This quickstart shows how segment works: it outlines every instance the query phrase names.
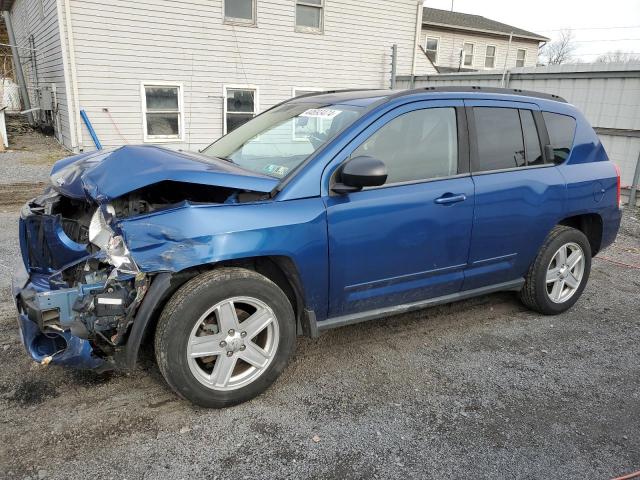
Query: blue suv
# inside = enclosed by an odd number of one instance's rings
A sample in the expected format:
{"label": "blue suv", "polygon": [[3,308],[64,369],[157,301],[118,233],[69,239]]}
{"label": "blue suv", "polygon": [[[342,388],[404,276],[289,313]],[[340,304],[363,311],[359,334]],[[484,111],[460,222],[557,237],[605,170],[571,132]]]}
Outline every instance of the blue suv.
{"label": "blue suv", "polygon": [[59,161],[51,173],[51,187],[24,207],[19,225],[23,263],[12,283],[25,348],[36,361],[93,369],[134,368],[141,345],[153,341],[157,362],[168,384],[182,397],[205,407],[224,407],[245,401],[265,390],[285,368],[299,334],[314,337],[324,330],[498,291],[516,291],[525,305],[542,314],[558,314],[570,308],[582,294],[589,276],[593,256],[614,241],[620,222],[620,175],[582,114],[559,97],[522,91],[474,87],[404,91],[344,91],[302,96],[274,107],[246,123],[197,154],[146,145],[82,154]]}

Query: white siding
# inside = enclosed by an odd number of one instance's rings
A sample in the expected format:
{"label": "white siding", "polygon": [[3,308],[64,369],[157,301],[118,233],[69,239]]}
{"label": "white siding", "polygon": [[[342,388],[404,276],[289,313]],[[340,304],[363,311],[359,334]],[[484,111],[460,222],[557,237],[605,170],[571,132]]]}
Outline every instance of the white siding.
{"label": "white siding", "polygon": [[[11,11],[12,21],[19,50],[32,108],[39,107],[50,111],[52,106],[43,100],[42,92],[55,85],[57,101],[57,115],[59,122],[54,125],[59,141],[68,148],[72,147],[69,125],[69,111],[65,86],[65,80],[61,48],[56,0],[17,0]],[[43,113],[35,112],[36,117]],[[33,43],[29,42],[33,35]],[[33,47],[35,51],[28,50]]]}
{"label": "white siding", "polygon": [[[412,0],[325,0],[324,32],[320,34],[295,32],[295,0],[257,0],[257,26],[235,26],[224,24],[222,16],[222,0],[171,1],[167,0],[114,0],[107,3],[100,0],[74,0],[71,5],[80,104],[87,112],[104,146],[143,142],[141,82],[173,82],[184,85],[185,122],[186,130],[185,141],[166,145],[175,148],[199,148],[220,137],[223,126],[223,84],[250,84],[260,88],[260,111],[291,97],[293,87],[301,89],[388,88],[390,84],[391,47],[396,42],[399,51],[398,74],[410,74],[416,22],[416,2]],[[82,135],[85,149],[93,148],[87,130]],[[112,122],[105,108],[110,112],[117,127]]]}
{"label": "white siding", "polygon": [[[460,53],[464,43],[472,43],[474,47],[473,66],[462,65],[462,68],[472,68],[476,70],[491,70],[485,67],[486,46],[491,45],[496,46],[496,59],[494,69],[503,69],[509,43],[508,36],[502,37],[479,33],[466,32],[461,30],[447,30],[434,27],[422,28],[421,45],[425,48],[426,36],[440,38],[437,66],[459,68]],[[514,38],[512,42],[507,61],[507,68],[516,68],[517,49],[526,49],[525,67],[536,66],[538,58],[538,50],[539,42]]]}

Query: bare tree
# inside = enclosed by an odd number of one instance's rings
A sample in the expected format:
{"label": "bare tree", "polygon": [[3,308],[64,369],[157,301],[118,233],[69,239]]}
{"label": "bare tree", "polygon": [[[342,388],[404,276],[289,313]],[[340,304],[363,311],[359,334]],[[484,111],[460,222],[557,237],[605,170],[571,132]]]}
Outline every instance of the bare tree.
{"label": "bare tree", "polygon": [[640,56],[635,55],[624,52],[620,50],[612,51],[599,56],[595,61],[595,63],[623,63],[640,62]]}
{"label": "bare tree", "polygon": [[572,30],[562,30],[560,34],[559,38],[549,43],[543,47],[542,54],[543,58],[545,59],[547,64],[556,65],[567,63],[573,59],[573,54],[577,48]]}

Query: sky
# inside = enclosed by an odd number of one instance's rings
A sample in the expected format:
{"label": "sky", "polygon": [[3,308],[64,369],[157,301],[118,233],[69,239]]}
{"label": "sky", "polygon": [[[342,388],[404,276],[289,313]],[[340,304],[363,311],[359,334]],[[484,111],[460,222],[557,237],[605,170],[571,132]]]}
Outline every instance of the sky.
{"label": "sky", "polygon": [[[550,38],[557,38],[562,29],[572,29],[577,47],[574,57],[585,62],[592,62],[601,54],[616,50],[633,53],[640,58],[640,0],[537,0],[533,1],[511,0],[453,0],[454,11],[479,15],[537,33]],[[451,10],[452,0],[425,0],[425,6],[442,9]]]}

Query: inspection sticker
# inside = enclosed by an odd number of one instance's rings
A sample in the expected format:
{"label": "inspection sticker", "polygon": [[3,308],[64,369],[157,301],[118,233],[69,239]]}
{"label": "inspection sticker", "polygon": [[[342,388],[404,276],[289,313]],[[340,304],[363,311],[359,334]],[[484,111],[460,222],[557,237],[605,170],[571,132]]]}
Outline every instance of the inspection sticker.
{"label": "inspection sticker", "polygon": [[341,113],[337,110],[321,108],[322,109],[310,109],[306,111],[299,115],[300,117],[313,118],[320,118],[331,119],[335,117]]}

